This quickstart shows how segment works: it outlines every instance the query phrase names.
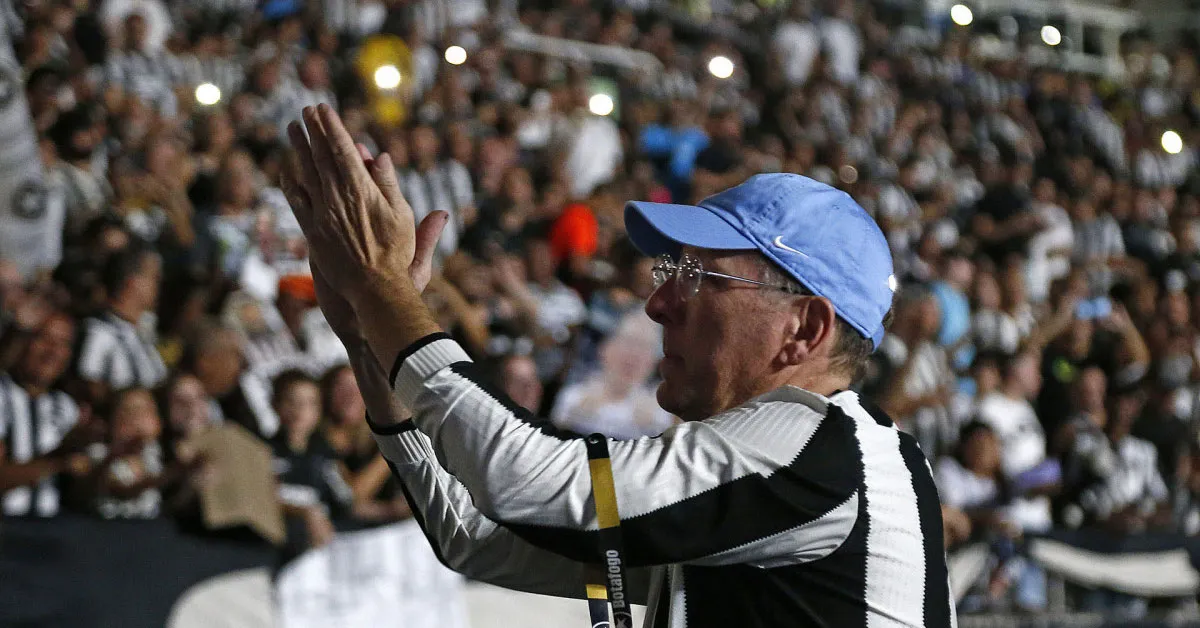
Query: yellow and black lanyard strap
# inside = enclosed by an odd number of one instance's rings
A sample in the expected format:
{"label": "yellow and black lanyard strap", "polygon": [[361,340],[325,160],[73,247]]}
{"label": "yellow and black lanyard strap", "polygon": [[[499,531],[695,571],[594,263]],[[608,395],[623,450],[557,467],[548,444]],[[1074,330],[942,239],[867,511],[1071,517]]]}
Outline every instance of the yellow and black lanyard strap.
{"label": "yellow and black lanyard strap", "polygon": [[599,525],[598,537],[603,557],[602,574],[598,574],[593,570],[588,570],[587,593],[592,628],[609,628],[607,602],[612,604],[612,628],[633,628],[633,620],[626,590],[627,581],[625,570],[619,517],[612,469],[606,436],[594,434],[585,439],[593,490],[594,502]]}

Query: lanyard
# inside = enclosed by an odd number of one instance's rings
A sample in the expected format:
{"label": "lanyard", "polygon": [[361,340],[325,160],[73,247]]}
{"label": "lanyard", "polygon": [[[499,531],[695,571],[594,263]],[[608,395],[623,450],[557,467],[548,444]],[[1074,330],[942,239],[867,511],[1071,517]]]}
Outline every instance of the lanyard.
{"label": "lanyard", "polygon": [[632,628],[633,622],[626,587],[628,581],[626,577],[614,481],[606,436],[594,434],[585,439],[593,490],[593,497],[599,525],[599,541],[604,558],[600,574],[593,569],[587,571],[587,596],[592,628],[609,628],[607,602],[612,604],[613,611],[611,628]]}

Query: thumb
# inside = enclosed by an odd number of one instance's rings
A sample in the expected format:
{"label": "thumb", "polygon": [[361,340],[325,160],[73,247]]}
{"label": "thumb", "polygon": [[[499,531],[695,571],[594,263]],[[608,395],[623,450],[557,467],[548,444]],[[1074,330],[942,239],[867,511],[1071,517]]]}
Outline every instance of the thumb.
{"label": "thumb", "polygon": [[433,259],[438,240],[450,216],[445,211],[435,211],[426,216],[417,229],[413,262],[410,268],[410,276],[417,287],[422,290],[428,283],[432,273]]}
{"label": "thumb", "polygon": [[396,174],[396,170],[390,156],[386,153],[382,153],[369,164],[368,169],[373,180],[380,189],[388,203],[394,208],[403,207],[411,211],[401,191]]}

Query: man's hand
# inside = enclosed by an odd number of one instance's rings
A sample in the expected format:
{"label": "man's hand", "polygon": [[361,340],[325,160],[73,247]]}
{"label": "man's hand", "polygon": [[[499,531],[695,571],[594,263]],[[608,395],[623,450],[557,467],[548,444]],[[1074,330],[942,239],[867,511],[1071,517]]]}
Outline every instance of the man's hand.
{"label": "man's hand", "polygon": [[[323,313],[334,332],[348,349],[354,350],[362,344],[363,336],[354,309],[344,293],[334,288],[324,269],[329,266],[321,257],[322,253],[314,246],[310,246],[310,262],[317,299]],[[284,169],[281,178],[281,186],[309,241],[320,236],[314,232],[314,206],[305,177],[307,172],[311,176],[302,148],[308,143],[297,123],[288,128],[293,145],[298,147],[293,157]],[[437,211],[427,216],[416,230],[414,256],[407,268],[413,287],[420,291],[424,289],[431,277],[433,257],[437,242],[449,216],[445,212]],[[372,158],[365,146],[358,144],[356,148],[358,158],[369,174],[371,180],[380,191],[395,190],[395,195],[383,195],[390,205],[383,211],[391,211],[395,202],[404,206],[397,213],[411,220],[411,210],[400,194],[395,179],[395,170],[386,154],[377,159]],[[317,198],[319,207],[324,201],[323,194]]]}
{"label": "man's hand", "polygon": [[[289,126],[289,138],[296,153],[299,166],[298,180],[285,180],[284,187],[290,200],[303,194],[302,202],[292,202],[292,208],[309,242],[313,256],[326,284],[353,304],[370,295],[382,294],[412,281],[408,274],[417,253],[417,231],[412,210],[401,194],[392,161],[386,153],[375,159],[366,161],[335,113],[328,105],[304,108],[304,120],[308,137],[296,122]],[[445,214],[434,219],[444,225]]]}

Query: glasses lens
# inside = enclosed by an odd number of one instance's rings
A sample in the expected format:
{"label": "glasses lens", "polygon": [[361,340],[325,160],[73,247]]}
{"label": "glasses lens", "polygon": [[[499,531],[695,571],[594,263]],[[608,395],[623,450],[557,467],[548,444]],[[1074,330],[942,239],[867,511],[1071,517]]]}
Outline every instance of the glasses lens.
{"label": "glasses lens", "polygon": [[694,296],[699,290],[700,285],[703,273],[700,261],[696,258],[689,255],[685,255],[680,259],[678,274],[678,286],[680,293],[685,299]]}
{"label": "glasses lens", "polygon": [[669,256],[663,255],[657,258],[656,262],[652,268],[652,276],[653,284],[656,289],[662,286],[670,277],[674,272],[674,264]]}

